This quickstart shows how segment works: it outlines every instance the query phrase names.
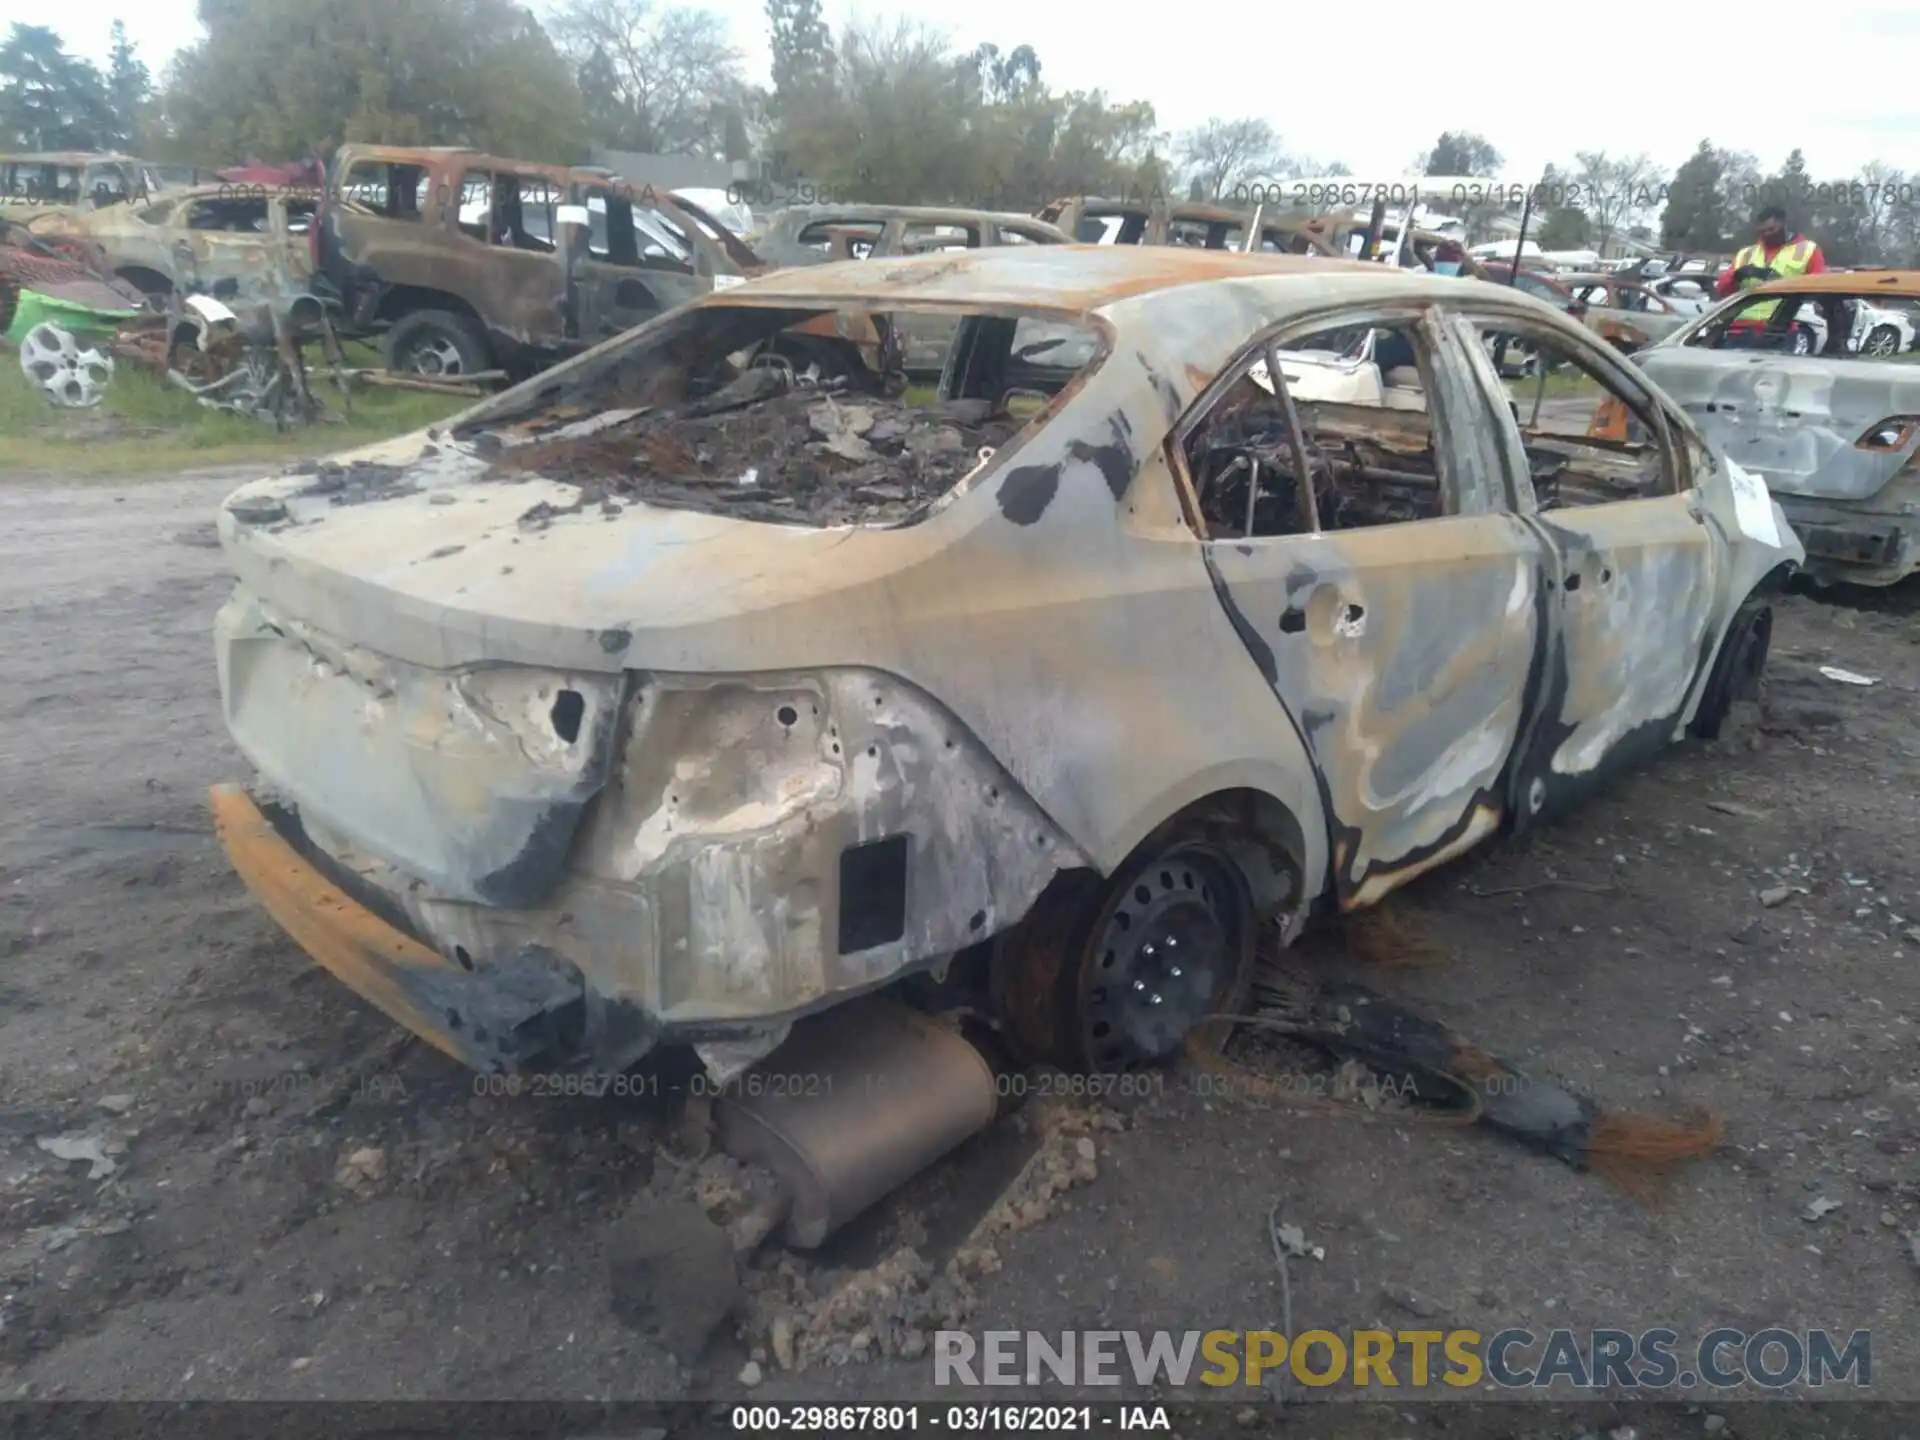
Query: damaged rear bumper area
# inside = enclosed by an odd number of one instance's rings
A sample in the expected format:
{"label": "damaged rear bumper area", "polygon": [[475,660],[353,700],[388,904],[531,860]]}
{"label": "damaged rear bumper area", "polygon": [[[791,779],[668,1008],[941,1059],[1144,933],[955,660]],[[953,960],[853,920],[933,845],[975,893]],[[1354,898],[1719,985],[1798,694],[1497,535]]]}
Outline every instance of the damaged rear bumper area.
{"label": "damaged rear bumper area", "polygon": [[586,1068],[615,1073],[661,1043],[721,1044],[743,1062],[773,1049],[793,1019],[938,963],[1020,920],[1057,872],[1090,862],[971,734],[934,699],[886,673],[850,667],[781,674],[557,673],[512,664],[432,670],[344,643],[280,617],[243,590],[222,610],[217,627],[223,705],[231,732],[262,777],[256,788],[218,787],[212,800],[224,845],[246,885],[314,960],[399,1023],[476,1069]]}
{"label": "damaged rear bumper area", "polygon": [[1774,496],[1806,550],[1805,571],[1816,581],[1881,586],[1895,584],[1920,569],[1920,484],[1901,484],[1875,498],[1875,508],[1869,511],[1858,503],[1838,502],[1794,495],[1775,489]]}

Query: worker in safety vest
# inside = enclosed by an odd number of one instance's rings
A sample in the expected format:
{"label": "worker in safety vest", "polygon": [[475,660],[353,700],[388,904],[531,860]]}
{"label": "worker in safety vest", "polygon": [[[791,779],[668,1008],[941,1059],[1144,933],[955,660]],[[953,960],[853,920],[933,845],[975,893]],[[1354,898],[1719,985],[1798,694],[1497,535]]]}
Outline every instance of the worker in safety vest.
{"label": "worker in safety vest", "polygon": [[[1798,233],[1788,234],[1784,208],[1772,204],[1760,212],[1756,242],[1738,251],[1728,269],[1721,274],[1716,284],[1716,294],[1724,297],[1772,280],[1826,272],[1827,267],[1819,245]],[[1764,326],[1778,306],[1778,301],[1763,301],[1742,309],[1732,324],[1735,330],[1756,330]]]}

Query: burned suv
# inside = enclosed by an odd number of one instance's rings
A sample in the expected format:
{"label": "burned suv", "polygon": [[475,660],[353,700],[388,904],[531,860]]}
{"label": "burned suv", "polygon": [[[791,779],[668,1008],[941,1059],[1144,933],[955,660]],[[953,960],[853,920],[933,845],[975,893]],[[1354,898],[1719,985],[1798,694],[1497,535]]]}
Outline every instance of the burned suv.
{"label": "burned suv", "polygon": [[502,368],[519,374],[620,333],[717,286],[738,282],[758,267],[756,257],[720,226],[717,235],[666,194],[619,180],[609,172],[503,159],[471,150],[347,145],[335,156],[314,236],[313,268],[341,298],[349,331],[382,333],[388,369],[451,377]]}

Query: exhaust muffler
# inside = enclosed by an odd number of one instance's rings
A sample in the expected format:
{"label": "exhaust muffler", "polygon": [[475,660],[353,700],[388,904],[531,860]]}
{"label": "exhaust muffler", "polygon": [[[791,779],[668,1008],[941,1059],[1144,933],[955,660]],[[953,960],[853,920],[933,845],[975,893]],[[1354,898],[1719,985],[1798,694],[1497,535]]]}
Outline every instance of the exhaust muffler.
{"label": "exhaust muffler", "polygon": [[852,1218],[992,1123],[998,1109],[995,1068],[970,1042],[923,1014],[891,1000],[866,997],[797,1022],[788,1040],[725,1092],[713,1109],[718,1142],[734,1158],[765,1165],[779,1176],[791,1196],[783,1238],[794,1248],[813,1249]]}

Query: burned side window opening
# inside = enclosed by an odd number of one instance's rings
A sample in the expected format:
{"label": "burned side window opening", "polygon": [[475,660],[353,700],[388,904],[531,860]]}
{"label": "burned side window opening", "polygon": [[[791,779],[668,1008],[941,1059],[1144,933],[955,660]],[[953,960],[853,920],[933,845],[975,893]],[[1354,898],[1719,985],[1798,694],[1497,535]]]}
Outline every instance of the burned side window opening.
{"label": "burned side window opening", "polygon": [[1678,488],[1676,470],[1650,426],[1639,417],[1647,400],[1623,391],[1569,346],[1555,338],[1502,331],[1483,325],[1478,329],[1501,377],[1515,376],[1507,385],[1509,411],[1518,429],[1539,509],[1546,511],[1643,498],[1669,493]]}
{"label": "burned side window opening", "polygon": [[1914,361],[1920,340],[1920,302],[1888,295],[1821,292],[1813,295],[1762,296],[1728,307],[1684,340],[1689,348],[1752,350],[1820,359],[1862,360],[1871,362]]}
{"label": "burned side window opening", "polygon": [[268,201],[264,198],[222,198],[196,200],[189,206],[185,221],[188,228],[193,230],[247,233],[266,233],[270,227]]}
{"label": "burned side window opening", "polygon": [[[817,526],[907,523],[994,457],[1103,353],[1096,332],[1078,322],[990,312],[940,312],[955,332],[939,385],[909,384],[902,362],[901,323],[918,317],[853,309],[814,311],[711,305],[689,310],[638,345],[612,354],[568,385],[544,387],[527,404],[461,431],[461,439],[489,432],[501,445],[491,473],[500,480],[536,475],[581,486],[580,509],[596,505],[614,514],[627,500],[764,522]],[[559,512],[537,505],[527,523],[544,525]]]}
{"label": "burned side window opening", "polygon": [[425,166],[360,159],[350,166],[338,186],[341,199],[347,206],[394,219],[418,221],[424,218],[429,196],[429,178]]}
{"label": "burned side window opening", "polygon": [[[1424,343],[1412,323],[1339,327],[1291,341],[1277,350],[1286,394],[1275,393],[1264,354],[1244,361],[1235,380],[1186,436],[1185,457],[1209,540],[1269,537],[1428,520],[1445,514],[1444,494],[1423,381]],[[1303,465],[1313,478],[1311,493],[1300,482]]]}

